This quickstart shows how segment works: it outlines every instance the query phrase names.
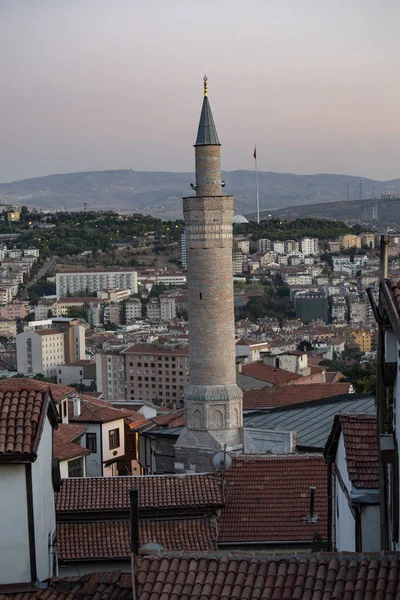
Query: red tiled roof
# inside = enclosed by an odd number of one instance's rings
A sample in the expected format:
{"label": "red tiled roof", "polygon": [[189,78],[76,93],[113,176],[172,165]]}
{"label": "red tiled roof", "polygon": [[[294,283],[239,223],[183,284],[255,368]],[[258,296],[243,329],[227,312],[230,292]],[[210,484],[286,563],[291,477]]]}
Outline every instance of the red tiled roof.
{"label": "red tiled roof", "polygon": [[[324,540],[327,536],[327,467],[322,455],[294,455],[246,456],[237,456],[233,458],[233,464],[230,470],[226,472],[226,505],[222,510],[218,543],[231,542],[271,542],[284,541],[288,542],[311,541],[318,530]],[[315,508],[318,518],[315,523],[307,522],[310,506],[310,486],[315,486]]]}
{"label": "red tiled roof", "polygon": [[79,425],[62,423],[54,433],[53,440],[53,456],[61,461],[90,454],[90,450],[83,447],[78,442],[74,441],[85,433],[87,428],[84,426]]}
{"label": "red tiled roof", "polygon": [[25,389],[40,390],[45,390],[50,389],[53,398],[56,402],[68,395],[77,393],[75,388],[69,386],[65,386],[28,378],[7,378],[9,379],[0,380],[0,391],[5,390],[21,390]]}
{"label": "red tiled roof", "polygon": [[[58,523],[57,528],[58,550],[60,560],[87,560],[124,559],[130,558],[130,523],[126,521],[97,521],[86,523]],[[217,538],[216,523],[206,519],[181,519],[164,521],[158,520],[144,520],[139,523],[140,545],[152,542],[159,544],[167,551],[196,551],[217,550]]]}
{"label": "red tiled roof", "polygon": [[127,419],[131,421],[142,421],[144,417],[134,411],[116,408],[109,402],[95,398],[82,396],[81,401],[81,412],[80,416],[74,416],[73,411],[73,400],[71,399],[68,404],[69,421],[76,422],[107,422],[122,419]]}
{"label": "red tiled roof", "polygon": [[[44,413],[52,402],[51,398],[43,391],[38,391],[29,388],[20,390],[17,385],[17,389],[6,391],[0,389],[0,457],[4,461],[16,456],[24,460],[34,460],[42,429],[45,416]],[[58,418],[54,404],[52,404],[52,424],[56,426]]]}
{"label": "red tiled roof", "polygon": [[301,377],[302,376],[288,371],[259,362],[255,362],[253,363],[249,363],[242,365],[242,372],[243,374],[275,385],[286,384]]}
{"label": "red tiled roof", "polygon": [[245,390],[243,393],[243,409],[259,409],[284,406],[305,402],[310,400],[314,400],[346,394],[348,394],[352,384],[341,382],[332,384],[328,383],[323,384],[317,383],[298,386],[268,387],[252,390]]}
{"label": "red tiled roof", "polygon": [[347,415],[337,415],[344,435],[344,441],[348,474],[353,485],[358,488],[379,489],[379,477],[378,454],[377,432],[376,417],[372,415],[351,414]]}
{"label": "red tiled roof", "polygon": [[[306,555],[299,557],[265,556],[253,553],[232,555],[209,553],[201,555],[191,554],[163,554],[138,559],[138,600],[259,600],[263,599],[320,600],[361,600],[394,599],[400,584],[400,562],[397,554],[371,556],[352,554],[324,554]],[[25,590],[0,589],[0,600],[92,600],[97,599],[132,600],[132,573],[123,573],[119,570],[99,572],[71,578],[52,578],[44,590],[30,586]]]}
{"label": "red tiled roof", "polygon": [[72,478],[63,480],[60,492],[56,496],[56,508],[57,512],[129,510],[129,490],[136,487],[139,491],[139,508],[156,508],[198,506],[223,505],[221,480],[219,476],[211,474],[200,474],[198,475],[171,475],[131,476],[96,478]]}

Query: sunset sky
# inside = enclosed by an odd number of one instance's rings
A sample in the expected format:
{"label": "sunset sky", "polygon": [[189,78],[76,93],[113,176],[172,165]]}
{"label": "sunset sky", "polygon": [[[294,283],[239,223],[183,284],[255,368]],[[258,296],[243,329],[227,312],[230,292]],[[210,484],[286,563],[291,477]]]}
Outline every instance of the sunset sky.
{"label": "sunset sky", "polygon": [[383,179],[400,177],[399,145],[400,137],[400,0],[0,0],[0,182],[55,173],[110,169],[193,171],[193,145],[202,103],[202,76],[208,73],[209,97],[221,143],[224,170],[252,169],[254,144],[258,146],[259,170],[300,173],[340,173]]}

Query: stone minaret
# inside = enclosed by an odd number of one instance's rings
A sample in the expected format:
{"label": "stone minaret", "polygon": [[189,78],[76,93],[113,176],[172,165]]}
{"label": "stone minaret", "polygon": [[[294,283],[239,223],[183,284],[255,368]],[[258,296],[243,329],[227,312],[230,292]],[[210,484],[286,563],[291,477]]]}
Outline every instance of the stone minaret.
{"label": "stone minaret", "polygon": [[184,393],[186,427],[176,443],[176,472],[211,470],[212,457],[226,445],[227,450],[242,450],[242,393],[236,382],[234,322],[232,251],[232,223],[234,212],[233,196],[222,196],[222,187],[220,161],[220,146],[207,95],[207,77],[204,81],[204,97],[195,148],[195,152],[196,196],[183,199],[186,239],[189,304],[189,384]]}

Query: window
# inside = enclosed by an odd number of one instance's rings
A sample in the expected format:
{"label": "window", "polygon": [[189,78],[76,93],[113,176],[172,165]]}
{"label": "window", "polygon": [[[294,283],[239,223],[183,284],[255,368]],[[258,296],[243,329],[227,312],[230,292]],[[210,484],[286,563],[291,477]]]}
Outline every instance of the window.
{"label": "window", "polygon": [[91,452],[96,453],[97,451],[97,437],[96,433],[86,433],[86,448],[91,450]]}
{"label": "window", "polygon": [[72,478],[75,477],[84,477],[83,458],[79,457],[68,462],[68,477]]}
{"label": "window", "polygon": [[120,435],[119,430],[117,427],[116,429],[110,430],[109,433],[109,449],[112,450],[119,447],[120,445]]}

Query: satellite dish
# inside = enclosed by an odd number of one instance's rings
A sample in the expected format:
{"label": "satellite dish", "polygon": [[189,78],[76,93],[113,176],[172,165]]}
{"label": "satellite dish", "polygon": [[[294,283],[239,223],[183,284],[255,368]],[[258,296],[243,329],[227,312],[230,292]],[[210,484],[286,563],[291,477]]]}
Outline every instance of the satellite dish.
{"label": "satellite dish", "polygon": [[212,460],[212,464],[214,468],[215,471],[223,471],[221,470],[227,471],[231,468],[232,464],[232,460],[230,456],[227,452],[222,451],[215,454]]}

